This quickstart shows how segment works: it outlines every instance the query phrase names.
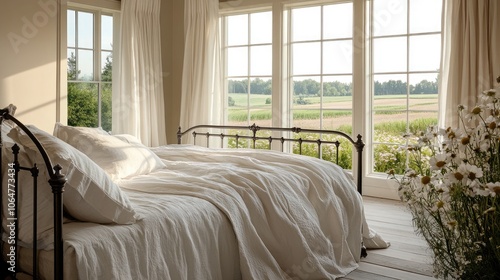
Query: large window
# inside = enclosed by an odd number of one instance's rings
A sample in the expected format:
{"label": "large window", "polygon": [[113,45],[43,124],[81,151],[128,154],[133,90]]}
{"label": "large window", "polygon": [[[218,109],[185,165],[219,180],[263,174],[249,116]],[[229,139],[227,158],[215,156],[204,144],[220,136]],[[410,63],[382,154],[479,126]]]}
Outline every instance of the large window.
{"label": "large window", "polygon": [[101,127],[107,131],[111,130],[112,69],[113,41],[113,16],[100,11],[69,9],[67,13],[67,45],[68,71],[67,75],[68,83],[68,124],[76,126]]}
{"label": "large window", "polygon": [[352,129],[352,60],[353,7],[352,2],[317,6],[291,8],[289,13],[290,17],[287,23],[290,27],[288,33],[290,52],[288,57],[289,67],[290,92],[292,97],[289,101],[291,110],[289,116],[294,126],[316,129],[337,129],[350,133]]}
{"label": "large window", "polygon": [[[393,167],[400,173],[405,170],[406,154],[400,146],[405,145],[404,134],[421,130],[430,124],[437,124],[438,108],[438,93],[437,84],[439,73],[441,30],[441,12],[442,0],[377,0],[355,1],[326,0],[322,1],[305,0],[279,4],[270,0],[268,8],[262,6],[262,1],[250,0],[226,10],[222,9],[221,17],[223,49],[226,61],[227,123],[296,126],[305,128],[341,130],[349,134],[361,133],[366,144],[364,161],[366,168],[362,174],[371,179],[364,182],[380,187],[386,184],[376,180],[388,178],[384,172]],[[252,5],[259,9],[253,10]]]}
{"label": "large window", "polygon": [[227,34],[225,42],[225,46],[227,61],[226,67],[227,79],[227,118],[229,123],[235,125],[247,125],[251,123],[256,123],[262,126],[271,126],[272,82],[271,76],[272,72],[272,13],[268,11],[229,16],[225,19],[227,23]]}
{"label": "large window", "polygon": [[371,111],[370,118],[371,122],[373,170],[377,172],[385,172],[393,167],[400,175],[404,172],[406,164],[406,152],[398,147],[407,143],[401,136],[406,133],[417,133],[424,130],[428,125],[437,125],[438,107],[438,80],[440,56],[441,28],[441,0],[373,0],[371,8],[370,40],[372,45],[371,100]]}

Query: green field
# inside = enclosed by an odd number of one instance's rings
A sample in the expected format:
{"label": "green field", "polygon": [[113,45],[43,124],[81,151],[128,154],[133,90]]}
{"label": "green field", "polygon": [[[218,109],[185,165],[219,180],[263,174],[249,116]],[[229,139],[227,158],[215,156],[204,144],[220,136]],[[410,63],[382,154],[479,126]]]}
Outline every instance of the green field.
{"label": "green field", "polygon": [[[438,99],[436,94],[411,95],[409,100],[406,95],[394,95],[376,96],[373,100],[373,114],[372,118],[374,129],[373,140],[379,144],[374,144],[374,172],[385,172],[390,169],[394,169],[396,173],[403,173],[405,169],[406,156],[405,152],[399,149],[399,145],[405,143],[401,136],[408,131],[415,133],[425,130],[430,125],[435,125],[437,121]],[[321,99],[317,97],[302,97],[302,104],[293,104],[292,109],[294,126],[303,127],[317,127],[321,118],[324,129],[334,129],[343,131],[349,134],[352,132],[352,96],[334,97],[330,96],[322,98],[323,104],[321,109],[320,104]],[[266,104],[266,100],[272,96],[266,95],[260,95],[230,94],[235,106],[229,107],[229,122],[233,124],[245,124],[253,122],[270,124],[272,117],[271,104]],[[347,158],[342,165],[348,166],[351,158]],[[247,108],[248,102],[251,112],[249,121]],[[314,156],[314,149],[305,153]],[[332,157],[328,154],[323,154],[323,157]],[[407,111],[411,113],[406,115]]]}
{"label": "green field", "polygon": [[[407,95],[391,95],[377,96],[373,99],[375,115],[390,115],[401,114],[402,111],[410,110],[423,111],[437,111],[437,94],[419,94],[410,96],[409,105],[407,103]],[[266,95],[254,94],[249,96],[245,94],[228,94],[234,102],[234,106],[229,107],[229,122],[243,122],[247,121],[247,106],[251,108],[251,121],[262,120],[270,120],[272,116],[271,110],[272,104],[266,104],[266,100],[270,99],[271,95]],[[323,98],[323,118],[336,118],[342,116],[349,116],[352,114],[351,110],[352,106],[352,97],[348,96],[329,96]],[[304,97],[305,104],[293,104],[292,108],[294,120],[312,120],[320,118],[320,107],[321,97]]]}

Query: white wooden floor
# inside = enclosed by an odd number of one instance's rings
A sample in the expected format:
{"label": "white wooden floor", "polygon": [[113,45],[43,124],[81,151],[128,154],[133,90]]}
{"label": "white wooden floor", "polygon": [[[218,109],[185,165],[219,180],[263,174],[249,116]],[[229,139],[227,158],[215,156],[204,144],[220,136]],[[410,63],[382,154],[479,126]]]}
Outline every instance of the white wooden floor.
{"label": "white wooden floor", "polygon": [[342,279],[351,279],[356,280],[361,279],[378,280],[397,279],[414,280],[435,279],[432,274],[431,254],[425,241],[414,233],[414,229],[411,222],[412,216],[406,209],[403,203],[398,201],[364,197],[365,211],[366,218],[369,226],[380,234],[383,238],[391,243],[390,247],[386,249],[374,250],[368,250],[368,257],[361,260],[359,268]]}

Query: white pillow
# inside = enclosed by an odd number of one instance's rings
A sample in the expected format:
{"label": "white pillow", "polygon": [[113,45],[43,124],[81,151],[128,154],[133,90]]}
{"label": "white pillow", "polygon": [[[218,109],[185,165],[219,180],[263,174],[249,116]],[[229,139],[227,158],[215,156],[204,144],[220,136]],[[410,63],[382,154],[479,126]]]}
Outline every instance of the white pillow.
{"label": "white pillow", "polygon": [[[65,185],[63,200],[66,211],[75,218],[82,221],[101,223],[131,224],[135,222],[138,217],[127,197],[121,190],[107,175],[103,170],[84,154],[61,140],[33,126],[27,126],[30,130],[41,143],[48,154],[53,164],[59,164],[62,168],[62,173],[66,175],[67,182]],[[40,183],[49,181],[49,175],[41,156],[30,138],[16,127],[8,134],[14,139],[19,139],[19,143],[23,145],[32,161],[37,163],[40,170]],[[48,189],[51,195],[51,188],[48,183],[42,186]],[[52,205],[52,196],[48,199]],[[52,206],[46,208],[52,210]]]}
{"label": "white pillow", "polygon": [[57,122],[54,131],[54,135],[71,145],[85,154],[100,166],[115,181],[126,178],[150,173],[165,166],[159,157],[148,148],[139,142],[133,141],[123,141],[113,136],[100,134],[94,130],[80,127],[65,126]]}

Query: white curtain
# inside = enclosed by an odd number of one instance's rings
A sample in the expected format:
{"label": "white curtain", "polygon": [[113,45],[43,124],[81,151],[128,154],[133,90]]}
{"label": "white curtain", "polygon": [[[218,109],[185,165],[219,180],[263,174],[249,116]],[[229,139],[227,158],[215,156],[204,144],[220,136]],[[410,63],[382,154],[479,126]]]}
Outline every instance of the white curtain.
{"label": "white curtain", "polygon": [[496,0],[444,0],[443,7],[443,31],[440,88],[441,99],[440,104],[440,127],[458,127],[457,105],[462,104],[472,109],[480,92],[492,88],[496,85],[496,77],[500,75],[500,18],[500,1]]}
{"label": "white curtain", "polygon": [[112,129],[114,134],[124,133],[131,134],[137,137],[147,146],[156,146],[166,144],[164,101],[160,30],[160,0],[121,0],[121,14],[120,49],[114,60],[116,78],[113,84],[113,118]]}
{"label": "white curtain", "polygon": [[184,20],[185,28],[185,43],[183,69],[180,125],[183,130],[195,125],[204,124],[220,124],[222,113],[222,105],[221,80],[222,76],[221,71],[220,54],[218,0],[185,0]]}

